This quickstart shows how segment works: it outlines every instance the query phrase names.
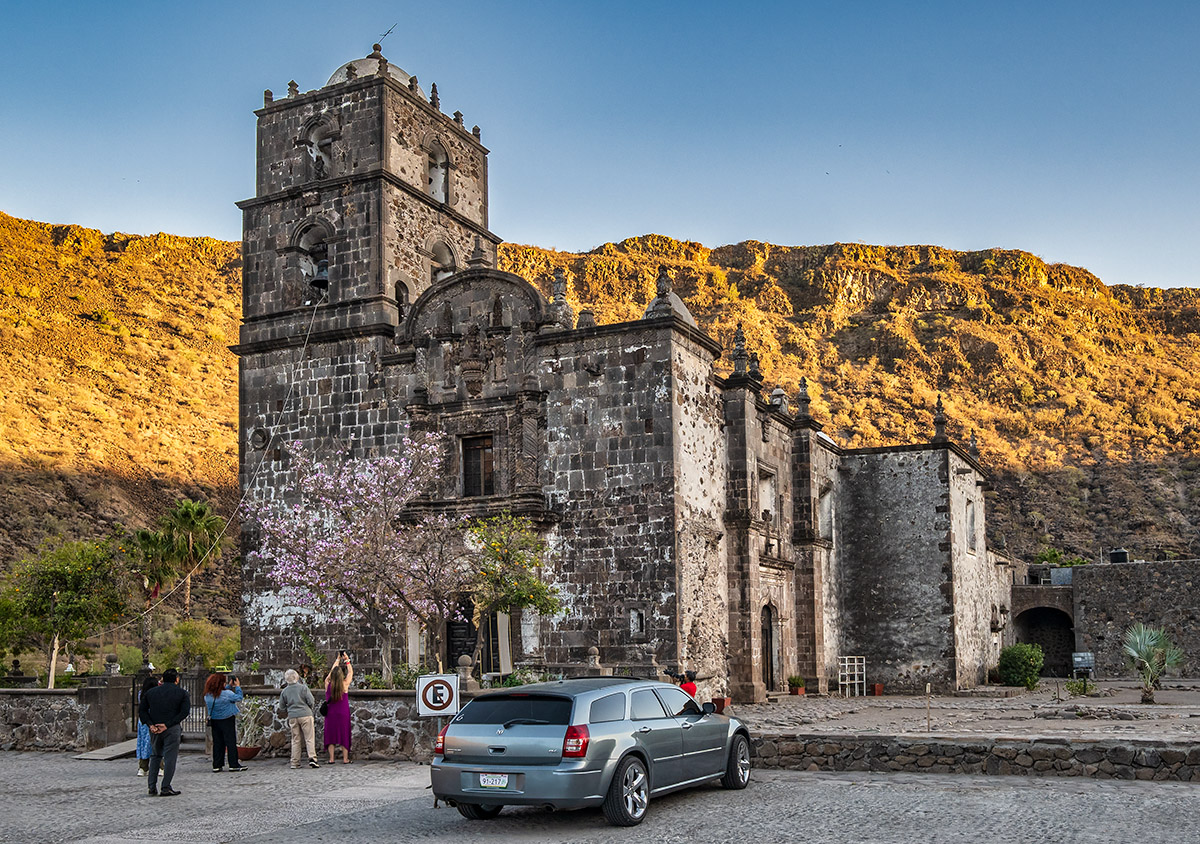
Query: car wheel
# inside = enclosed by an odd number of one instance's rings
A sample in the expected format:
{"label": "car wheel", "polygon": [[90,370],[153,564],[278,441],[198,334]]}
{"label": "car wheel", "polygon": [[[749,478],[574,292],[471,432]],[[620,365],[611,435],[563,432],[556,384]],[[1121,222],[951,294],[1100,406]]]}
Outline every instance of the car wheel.
{"label": "car wheel", "polygon": [[745,736],[739,733],[734,736],[731,745],[725,773],[721,780],[722,787],[729,789],[743,789],[748,785],[751,767],[749,743]]}
{"label": "car wheel", "polygon": [[644,819],[649,799],[649,782],[645,765],[641,760],[634,756],[627,756],[618,766],[603,803],[603,810],[606,818],[611,824],[619,826],[633,826],[638,824]]}
{"label": "car wheel", "polygon": [[484,805],[460,802],[455,805],[461,815],[470,820],[487,820],[492,819],[499,815],[503,808],[503,805]]}

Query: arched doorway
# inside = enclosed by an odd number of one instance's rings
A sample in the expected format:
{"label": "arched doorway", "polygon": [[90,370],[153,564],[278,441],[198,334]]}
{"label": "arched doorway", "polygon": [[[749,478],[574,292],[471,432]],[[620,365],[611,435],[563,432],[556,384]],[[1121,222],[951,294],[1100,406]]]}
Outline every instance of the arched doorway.
{"label": "arched doorway", "polygon": [[1070,675],[1072,668],[1072,654],[1075,649],[1075,637],[1072,621],[1069,615],[1061,610],[1048,607],[1033,607],[1021,613],[1013,620],[1018,643],[1039,644],[1044,654],[1043,676],[1065,677]]}
{"label": "arched doorway", "polygon": [[762,680],[766,689],[770,691],[777,689],[778,663],[778,642],[776,634],[776,614],[773,607],[769,604],[762,607],[761,615],[761,654]]}

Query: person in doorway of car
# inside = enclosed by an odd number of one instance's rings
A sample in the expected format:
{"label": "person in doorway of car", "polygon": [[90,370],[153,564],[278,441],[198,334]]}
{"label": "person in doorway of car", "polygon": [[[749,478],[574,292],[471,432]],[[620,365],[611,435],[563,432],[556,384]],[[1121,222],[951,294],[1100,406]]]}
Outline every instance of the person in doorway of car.
{"label": "person in doorway of car", "polygon": [[291,735],[291,748],[290,765],[292,769],[300,768],[301,752],[307,751],[310,768],[319,768],[314,735],[314,717],[315,701],[309,688],[296,670],[289,669],[284,676],[285,685],[280,697],[280,705],[286,708]]}
{"label": "person in doorway of car", "polygon": [[698,674],[693,670],[687,670],[684,674],[684,678],[679,687],[694,698],[697,693],[697,686],[695,681]]}
{"label": "person in doorway of car", "polygon": [[351,739],[351,720],[348,693],[353,677],[353,668],[346,653],[342,650],[325,679],[325,695],[327,706],[323,729],[323,744],[328,750],[330,765],[335,762],[335,748],[341,747],[343,764],[350,764],[349,751]]}

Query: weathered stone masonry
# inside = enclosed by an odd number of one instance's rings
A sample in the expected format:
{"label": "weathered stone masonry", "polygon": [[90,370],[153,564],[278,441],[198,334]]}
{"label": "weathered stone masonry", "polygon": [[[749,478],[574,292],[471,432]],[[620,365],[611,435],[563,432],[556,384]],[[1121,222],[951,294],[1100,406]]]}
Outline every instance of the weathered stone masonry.
{"label": "weathered stone masonry", "polygon": [[[870,680],[899,691],[931,683],[943,690],[978,684],[997,653],[990,619],[1008,602],[1006,582],[985,549],[981,469],[973,457],[946,440],[889,449],[844,450],[822,432],[802,391],[794,410],[781,389],[767,394],[755,357],[740,337],[728,352],[733,371],[723,379],[713,369],[723,350],[698,328],[664,270],[643,319],[603,327],[566,305],[566,278],[555,279],[549,301],[526,280],[494,269],[496,236],[487,229],[487,151],[460,119],[442,114],[436,97],[376,52],[339,68],[323,89],[267,102],[259,112],[257,196],[245,201],[244,318],[240,341],[241,483],[249,496],[274,497],[288,478],[283,444],[296,439],[314,447],[352,437],[360,457],[396,446],[406,428],[439,431],[449,443],[445,469],[422,506],[466,516],[510,511],[530,517],[559,555],[552,577],[566,600],[564,615],[511,618],[512,660],[560,671],[582,665],[592,645],[605,665],[645,676],[676,666],[699,671],[702,694],[760,700],[798,673],[823,692],[836,680],[838,655],[866,655]],[[295,662],[301,629],[320,641],[354,648],[363,667],[378,661],[378,644],[360,630],[331,626],[280,600],[263,571],[245,572],[244,645],[264,664]],[[468,487],[464,466],[483,447],[492,463],[487,489]]]}

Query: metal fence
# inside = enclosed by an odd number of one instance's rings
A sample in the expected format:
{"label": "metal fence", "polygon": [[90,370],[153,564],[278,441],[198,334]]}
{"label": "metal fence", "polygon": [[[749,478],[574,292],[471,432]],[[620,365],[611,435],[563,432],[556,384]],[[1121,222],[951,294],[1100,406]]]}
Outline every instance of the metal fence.
{"label": "metal fence", "polygon": [[[203,671],[180,672],[179,685],[188,692],[191,704],[189,715],[182,724],[182,733],[201,734],[205,732],[207,717],[203,689],[209,672]],[[139,672],[132,677],[131,690],[132,713],[130,730],[136,733],[138,725],[138,711],[140,694],[147,672]]]}

